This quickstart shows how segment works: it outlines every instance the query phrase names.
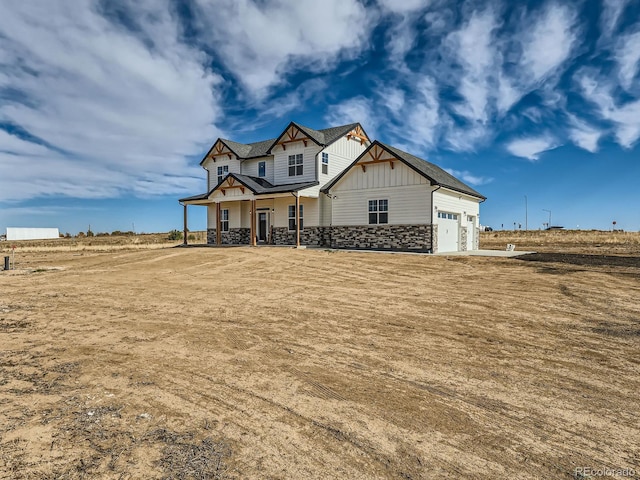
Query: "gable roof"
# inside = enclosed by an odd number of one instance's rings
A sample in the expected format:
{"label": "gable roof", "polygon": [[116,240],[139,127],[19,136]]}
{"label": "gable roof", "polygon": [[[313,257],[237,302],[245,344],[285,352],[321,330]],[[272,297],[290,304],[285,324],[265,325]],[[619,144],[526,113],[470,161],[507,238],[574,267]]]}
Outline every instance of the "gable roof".
{"label": "gable roof", "polygon": [[441,168],[425,160],[408,153],[375,140],[354,162],[320,190],[326,193],[349,171],[366,155],[368,151],[376,145],[382,148],[412,169],[429,180],[433,184],[441,186],[482,199],[487,199],[483,195],[456,178]]}
{"label": "gable roof", "polygon": [[325,147],[331,144],[358,126],[364,131],[361,125],[357,123],[317,130],[312,129],[301,125],[295,122],[290,122],[279,137],[271,139],[245,144],[222,138],[218,138],[201,161],[200,166],[204,163],[219,140],[238,158],[242,160],[256,158],[266,156],[270,154],[271,150],[278,142],[290,127],[294,126],[308,136],[315,143],[320,146]]}
{"label": "gable roof", "polygon": [[332,127],[320,130],[315,130],[301,125],[295,122],[291,122],[283,131],[280,136],[274,140],[268,150],[268,154],[275,147],[291,126],[296,128],[305,134],[319,146],[326,147],[348,133],[359,125],[362,127],[358,122],[335,127]]}

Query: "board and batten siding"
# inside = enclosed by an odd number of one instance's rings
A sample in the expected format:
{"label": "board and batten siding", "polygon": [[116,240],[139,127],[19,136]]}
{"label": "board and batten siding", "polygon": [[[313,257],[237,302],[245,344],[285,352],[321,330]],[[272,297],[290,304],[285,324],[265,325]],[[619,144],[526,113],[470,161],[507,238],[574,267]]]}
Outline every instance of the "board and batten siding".
{"label": "board and batten siding", "polygon": [[207,159],[203,165],[204,169],[210,172],[208,175],[209,179],[208,192],[218,184],[217,168],[221,166],[228,165],[229,169],[229,173],[241,173],[241,163],[233,154],[231,159],[226,156],[217,158],[215,162],[211,159]]}
{"label": "board and batten siding", "polygon": [[254,159],[244,160],[241,165],[241,174],[259,178],[258,163],[264,161],[266,164],[266,174],[263,178],[268,182],[272,184],[274,183],[274,161],[273,157],[268,156]]}
{"label": "board and batten siding", "polygon": [[[447,189],[446,187],[443,187],[434,192],[434,208],[436,208],[441,212],[458,213],[456,214],[475,216],[478,223],[479,219],[479,199],[462,193]],[[462,224],[466,226],[466,219],[462,219],[463,223]],[[437,219],[437,215],[434,209],[434,219]]]}
{"label": "board and batten siding", "polygon": [[[318,155],[319,182],[321,186],[326,184],[350,165],[357,158],[362,154],[367,147],[367,144],[361,144],[359,139],[348,139],[344,136],[321,151]],[[322,174],[322,153],[327,153],[329,157],[328,170],[328,174]]]}
{"label": "board and batten siding", "polygon": [[[365,165],[366,171],[363,170],[359,164],[355,165],[351,170],[332,187],[331,191],[346,190],[358,190],[385,187],[391,187],[413,185],[430,185],[430,181],[410,168],[400,161],[396,159],[394,162],[394,168],[391,168],[389,163],[382,163]],[[385,154],[382,159],[391,157]],[[363,161],[367,161],[366,157]]]}
{"label": "board and batten siding", "polygon": [[[280,144],[273,149],[274,159],[274,179],[273,184],[276,185],[316,181],[316,154],[320,151],[320,147],[311,141],[307,141],[307,146],[305,147],[302,141],[286,144],[286,151]],[[303,175],[299,176],[289,176],[288,161],[288,156],[297,154],[303,154]]]}
{"label": "board and batten siding", "polygon": [[[288,227],[288,209],[290,205],[295,205],[295,199],[292,195],[290,198],[288,197],[277,198],[273,200],[274,216],[273,223],[274,227]],[[319,226],[319,200],[316,198],[300,197],[300,204],[303,205],[303,227],[306,226],[310,227],[315,226]]]}
{"label": "board and batten siding", "polygon": [[337,226],[368,225],[368,200],[388,199],[389,212],[388,219],[390,225],[404,225],[427,224],[431,223],[431,192],[433,188],[429,181],[396,159],[393,170],[388,163],[368,164],[364,172],[359,165],[355,165],[338,183],[331,188],[331,193],[334,197],[331,203],[331,224]]}

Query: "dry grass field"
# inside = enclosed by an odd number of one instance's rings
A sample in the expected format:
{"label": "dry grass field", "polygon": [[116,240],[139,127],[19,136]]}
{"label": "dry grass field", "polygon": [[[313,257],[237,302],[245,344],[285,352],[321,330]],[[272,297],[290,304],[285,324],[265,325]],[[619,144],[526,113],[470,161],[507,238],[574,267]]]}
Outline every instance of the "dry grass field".
{"label": "dry grass field", "polygon": [[[427,256],[274,248],[175,248],[162,242],[121,245],[98,243],[18,244],[15,270],[0,273],[0,479],[273,478],[299,479],[446,478],[586,478],[574,469],[631,468],[640,476],[640,257],[636,238],[606,253],[630,257],[622,264],[605,259],[597,264],[500,258]],[[566,243],[554,251],[586,254],[597,248]],[[502,250],[507,242],[528,248],[526,241],[491,236]]]}

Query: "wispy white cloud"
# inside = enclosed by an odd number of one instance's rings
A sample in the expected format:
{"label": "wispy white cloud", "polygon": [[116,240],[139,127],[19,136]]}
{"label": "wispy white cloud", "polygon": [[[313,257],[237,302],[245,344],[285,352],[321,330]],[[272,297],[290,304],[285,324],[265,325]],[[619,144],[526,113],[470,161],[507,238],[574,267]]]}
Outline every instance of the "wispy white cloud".
{"label": "wispy white cloud", "polygon": [[551,3],[545,9],[534,24],[532,29],[526,32],[524,37],[522,65],[528,70],[534,81],[538,82],[546,78],[557,70],[570,56],[578,38],[578,32],[576,28],[577,18],[576,12],[569,6]]}
{"label": "wispy white cloud", "polygon": [[583,97],[597,106],[597,113],[603,119],[609,121],[613,124],[614,135],[618,144],[627,149],[631,148],[640,138],[640,100],[635,100],[619,105],[614,96],[613,92],[615,85],[608,79],[599,79],[594,77],[593,73],[578,72],[578,81],[581,87]]}
{"label": "wispy white cloud", "polygon": [[633,33],[627,34],[621,37],[618,42],[614,56],[619,66],[618,75],[620,83],[626,90],[630,89],[638,72],[640,65],[640,30]]}
{"label": "wispy white cloud", "polygon": [[445,43],[449,48],[449,54],[456,59],[462,70],[458,91],[465,101],[454,106],[456,113],[470,120],[486,123],[488,119],[488,113],[487,109],[491,87],[489,82],[495,73],[496,52],[493,39],[493,32],[498,25],[496,15],[493,11],[489,10],[481,13],[474,13],[469,20],[458,30],[448,36]]}
{"label": "wispy white cloud", "polygon": [[23,199],[46,195],[64,195],[87,198],[118,196],[124,192],[147,195],[151,189],[140,186],[152,179],[154,193],[185,193],[195,186],[197,168],[188,165],[185,156],[198,154],[216,133],[213,123],[222,116],[217,91],[222,80],[205,66],[209,60],[201,52],[182,43],[177,20],[166,3],[145,1],[123,5],[136,11],[132,18],[144,19],[135,33],[112,21],[93,1],[70,4],[36,0],[5,4],[0,19],[0,56],[3,73],[0,88],[13,92],[0,106],[0,121],[18,126],[53,149],[3,133],[3,139],[9,147],[0,149],[0,176],[3,180],[0,201]]}
{"label": "wispy white cloud", "polygon": [[353,58],[366,44],[375,13],[372,9],[368,9],[356,0],[327,0],[320,2],[313,0],[299,0],[294,2],[281,0],[269,0],[262,2],[247,0],[197,0],[201,34],[210,47],[216,51],[225,65],[253,96],[262,97],[267,95],[270,87],[279,84],[287,73],[299,69],[320,72],[330,70],[338,61]]}
{"label": "wispy white cloud", "polygon": [[466,170],[462,171],[453,169],[447,168],[443,169],[455,177],[460,179],[469,185],[478,186],[487,184],[495,180],[491,177],[489,177],[476,175]]}
{"label": "wispy white cloud", "polygon": [[423,77],[415,86],[416,97],[411,101],[411,107],[406,110],[407,120],[404,129],[407,134],[403,135],[405,141],[422,149],[428,149],[433,148],[436,144],[438,136],[440,113],[439,91],[435,82],[431,77]]}
{"label": "wispy white cloud", "polygon": [[506,145],[507,150],[513,155],[533,161],[537,161],[543,152],[551,150],[561,145],[550,135],[543,135],[541,136],[515,139]]}
{"label": "wispy white cloud", "polygon": [[378,125],[373,114],[374,108],[372,100],[362,96],[358,96],[330,107],[325,118],[328,125],[342,125],[355,122],[359,122],[363,124],[370,138],[376,138],[376,132]]}
{"label": "wispy white cloud", "polygon": [[602,37],[606,39],[613,35],[619,22],[620,17],[627,5],[629,0],[603,0],[602,5],[602,11],[600,19],[601,33]]}
{"label": "wispy white cloud", "polygon": [[600,139],[604,133],[603,131],[592,126],[573,115],[569,115],[571,127],[569,129],[569,138],[579,147],[592,153],[595,153],[598,149],[598,144]]}
{"label": "wispy white cloud", "polygon": [[555,87],[559,75],[575,52],[581,32],[576,11],[570,6],[551,2],[539,11],[530,12],[523,16],[514,36],[503,45],[503,57],[507,59],[513,56],[515,65],[508,73],[504,70],[499,73],[498,82],[499,97],[497,103],[499,112],[504,113],[511,109],[522,97],[544,85],[550,92]]}
{"label": "wispy white cloud", "polygon": [[405,15],[411,13],[427,8],[431,2],[423,0],[404,0],[400,1],[396,0],[378,0],[378,4],[382,7],[382,9],[392,13]]}

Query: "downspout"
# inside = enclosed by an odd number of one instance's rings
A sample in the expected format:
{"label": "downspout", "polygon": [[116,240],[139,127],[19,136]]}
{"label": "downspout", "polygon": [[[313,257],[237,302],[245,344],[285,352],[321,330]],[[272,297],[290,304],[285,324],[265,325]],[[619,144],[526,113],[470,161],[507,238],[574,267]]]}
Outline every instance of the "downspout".
{"label": "downspout", "polygon": [[435,189],[431,191],[431,197],[430,214],[430,218],[431,240],[431,250],[430,248],[432,254],[434,253],[433,249],[434,241],[434,227],[433,220],[434,204],[433,200],[434,196],[434,193],[441,188],[442,188],[442,185],[437,185],[439,186]]}

